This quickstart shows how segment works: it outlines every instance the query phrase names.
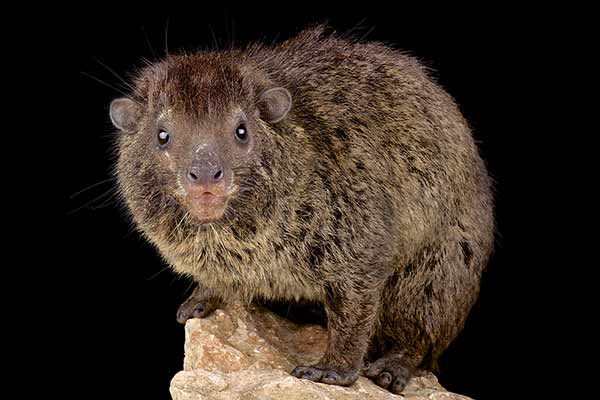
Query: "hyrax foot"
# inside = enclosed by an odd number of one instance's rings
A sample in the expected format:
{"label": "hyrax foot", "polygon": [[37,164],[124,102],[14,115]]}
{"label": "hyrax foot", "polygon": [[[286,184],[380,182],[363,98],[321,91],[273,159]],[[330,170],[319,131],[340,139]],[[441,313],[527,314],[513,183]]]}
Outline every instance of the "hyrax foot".
{"label": "hyrax foot", "polygon": [[372,380],[378,385],[388,390],[393,393],[400,394],[407,384],[415,369],[407,362],[406,358],[398,354],[389,354],[380,358],[375,361],[371,362],[365,360],[363,365],[362,374]]}
{"label": "hyrax foot", "polygon": [[219,307],[221,303],[221,299],[213,294],[212,292],[199,286],[186,301],[182,303],[177,312],[177,321],[182,324],[185,324],[188,319],[193,318],[202,318],[207,316],[212,313],[215,309]]}
{"label": "hyrax foot", "polygon": [[348,371],[344,371],[328,366],[323,366],[318,364],[313,366],[297,366],[291,373],[292,376],[303,379],[307,379],[316,382],[342,386],[348,386],[355,382],[358,379],[359,373],[358,369]]}

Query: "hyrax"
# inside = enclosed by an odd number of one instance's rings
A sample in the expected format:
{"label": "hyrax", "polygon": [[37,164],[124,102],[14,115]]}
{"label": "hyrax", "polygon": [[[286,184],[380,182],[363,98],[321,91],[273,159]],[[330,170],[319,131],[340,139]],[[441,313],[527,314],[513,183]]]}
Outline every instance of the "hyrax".
{"label": "hyrax", "polygon": [[274,47],[258,44],[242,49],[171,55],[138,71],[131,96],[111,102],[110,119],[121,132],[117,139],[118,161],[116,167],[121,195],[140,232],[154,245],[174,271],[192,277],[200,286],[181,308],[179,320],[208,314],[221,302],[232,298],[321,301],[328,316],[329,347],[318,364],[296,366],[292,376],[335,385],[351,385],[362,374],[398,394],[416,369],[430,368],[461,329],[478,294],[481,276],[493,245],[493,204],[491,183],[468,126],[451,97],[433,82],[419,62],[381,44],[359,42],[328,35],[321,27],[310,29]]}

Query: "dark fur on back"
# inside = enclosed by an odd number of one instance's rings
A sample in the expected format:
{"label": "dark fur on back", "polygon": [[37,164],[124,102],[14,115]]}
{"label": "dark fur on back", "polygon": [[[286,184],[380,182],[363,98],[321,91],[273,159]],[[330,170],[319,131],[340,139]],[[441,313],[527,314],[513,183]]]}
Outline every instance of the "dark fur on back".
{"label": "dark fur on back", "polygon": [[[152,242],[175,271],[192,277],[224,298],[310,299],[324,303],[329,317],[330,347],[319,366],[337,365],[341,371],[356,368],[357,360],[400,353],[415,366],[430,367],[461,329],[478,294],[481,277],[493,244],[493,207],[491,183],[468,126],[451,97],[432,81],[417,61],[381,44],[355,42],[324,34],[319,27],[273,47],[258,44],[243,50],[174,55],[139,72],[132,97],[141,105],[139,133],[119,136],[117,172],[121,193],[141,233]],[[252,160],[234,166],[235,180],[240,189],[220,221],[202,225],[190,217],[174,195],[173,178],[158,160],[145,132],[160,112],[184,116],[190,125],[213,126],[234,106],[251,115],[258,115],[258,96],[263,90],[278,86],[288,89],[294,101],[290,113],[276,125],[255,118],[257,146]]]}

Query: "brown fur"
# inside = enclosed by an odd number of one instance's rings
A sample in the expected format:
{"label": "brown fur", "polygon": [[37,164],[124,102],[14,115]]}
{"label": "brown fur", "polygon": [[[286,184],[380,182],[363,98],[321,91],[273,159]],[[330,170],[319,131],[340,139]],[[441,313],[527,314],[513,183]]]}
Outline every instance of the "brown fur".
{"label": "brown fur", "polygon": [[[491,183],[468,126],[451,97],[429,78],[425,70],[413,59],[378,43],[361,43],[323,34],[322,28],[308,30],[274,48],[258,44],[243,50],[173,55],[140,71],[131,97],[139,104],[136,133],[119,135],[117,172],[121,193],[139,230],[158,250],[175,271],[191,277],[222,298],[312,300],[324,302],[330,335],[328,350],[316,366],[295,368],[294,376],[345,386],[356,380],[364,357],[364,374],[394,392],[400,392],[416,368],[429,368],[460,331],[477,296],[481,275],[491,251],[493,239],[493,206]],[[151,140],[158,115],[162,113],[186,127],[190,137],[210,130],[219,132],[233,109],[242,109],[250,118],[256,142],[248,159],[234,156],[230,160],[239,192],[229,202],[224,216],[214,223],[202,224],[189,215],[175,195],[175,172],[184,162],[185,144],[168,160],[158,153]],[[281,122],[270,124],[262,119],[258,95],[270,87],[284,87],[292,94],[292,109]]]}

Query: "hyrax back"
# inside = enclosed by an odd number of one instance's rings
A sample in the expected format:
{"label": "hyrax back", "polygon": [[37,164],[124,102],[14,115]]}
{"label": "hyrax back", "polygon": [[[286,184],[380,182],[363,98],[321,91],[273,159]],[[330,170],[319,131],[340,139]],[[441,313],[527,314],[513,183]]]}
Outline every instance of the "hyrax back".
{"label": "hyrax back", "polygon": [[291,373],[297,377],[346,386],[356,381],[359,371],[393,392],[400,393],[415,368],[429,368],[462,327],[478,293],[480,277],[493,243],[493,206],[490,181],[468,127],[451,97],[432,81],[417,61],[378,43],[361,43],[328,36],[318,27],[274,47],[256,45],[243,50],[174,55],[139,72],[131,99],[116,99],[111,106],[111,119],[122,132],[118,141],[119,160],[116,169],[123,198],[140,231],[177,272],[193,277],[200,285],[195,293],[200,303],[213,305],[233,297],[275,299],[303,299],[323,302],[328,316],[329,346],[322,359],[315,366],[299,366]]}

